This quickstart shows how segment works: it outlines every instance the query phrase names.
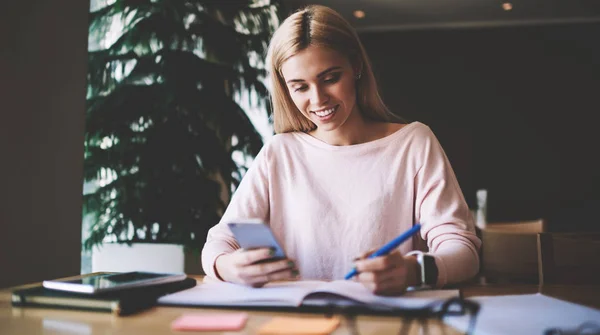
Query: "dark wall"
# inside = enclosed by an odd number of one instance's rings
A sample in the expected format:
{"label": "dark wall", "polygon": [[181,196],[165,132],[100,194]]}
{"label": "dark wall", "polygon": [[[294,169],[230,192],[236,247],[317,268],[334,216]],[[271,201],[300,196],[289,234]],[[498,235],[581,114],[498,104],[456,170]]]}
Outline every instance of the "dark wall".
{"label": "dark wall", "polygon": [[600,140],[596,114],[600,111],[598,96],[600,92],[600,24],[539,26],[458,30],[438,30],[374,33],[364,33],[361,37],[374,65],[385,101],[395,111],[408,119],[421,121],[429,125],[437,135],[448,154],[470,206],[475,207],[475,191],[480,188],[488,189],[488,221],[520,220],[546,218],[552,230],[598,229],[595,210],[600,209],[600,167],[597,162]]}
{"label": "dark wall", "polygon": [[87,16],[89,1],[76,0],[56,1],[11,1],[0,4],[0,187],[0,287],[4,287],[46,279],[79,274],[80,268],[81,216],[86,65],[87,61]]}

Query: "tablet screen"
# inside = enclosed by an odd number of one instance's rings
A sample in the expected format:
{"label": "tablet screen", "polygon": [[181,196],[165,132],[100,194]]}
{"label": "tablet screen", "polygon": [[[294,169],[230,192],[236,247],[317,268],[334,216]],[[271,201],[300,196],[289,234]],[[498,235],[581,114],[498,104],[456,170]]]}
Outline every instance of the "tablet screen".
{"label": "tablet screen", "polygon": [[126,272],[128,273],[106,274],[96,275],[73,280],[58,280],[44,281],[44,287],[75,292],[90,293],[105,291],[128,287],[143,286],[180,280],[185,278],[185,274],[169,274],[145,272]]}

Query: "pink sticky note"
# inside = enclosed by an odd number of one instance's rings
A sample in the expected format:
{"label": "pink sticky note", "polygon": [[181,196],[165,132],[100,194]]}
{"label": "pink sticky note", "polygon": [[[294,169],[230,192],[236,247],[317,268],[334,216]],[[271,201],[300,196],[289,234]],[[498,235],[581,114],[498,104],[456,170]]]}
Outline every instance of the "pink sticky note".
{"label": "pink sticky note", "polygon": [[230,330],[239,330],[244,327],[248,317],[247,313],[196,313],[192,314],[184,314],[171,323],[171,328],[175,330],[188,331],[207,331]]}

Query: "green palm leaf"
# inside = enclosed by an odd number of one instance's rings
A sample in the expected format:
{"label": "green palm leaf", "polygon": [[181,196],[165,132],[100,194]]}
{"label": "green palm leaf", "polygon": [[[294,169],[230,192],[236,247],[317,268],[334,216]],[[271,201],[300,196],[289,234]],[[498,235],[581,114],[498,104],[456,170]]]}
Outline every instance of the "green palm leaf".
{"label": "green palm leaf", "polygon": [[[266,71],[250,64],[249,54],[264,55],[270,36],[278,22],[273,17],[280,5],[274,1],[268,5],[256,6],[253,1],[117,0],[112,4],[90,13],[90,36],[100,48],[89,51],[84,174],[85,181],[102,181],[97,188],[84,196],[84,214],[93,217],[91,231],[84,245],[88,249],[109,239],[124,243],[136,242],[177,243],[198,252],[210,227],[217,223],[226,206],[222,193],[237,185],[247,167],[237,164],[232,158],[232,153],[237,150],[254,157],[262,146],[262,140],[245,111],[233,98],[233,92],[252,91],[258,99],[252,103],[269,111],[268,93],[262,82]],[[114,31],[114,22],[120,22],[122,29],[107,47],[102,48],[104,35]]]}

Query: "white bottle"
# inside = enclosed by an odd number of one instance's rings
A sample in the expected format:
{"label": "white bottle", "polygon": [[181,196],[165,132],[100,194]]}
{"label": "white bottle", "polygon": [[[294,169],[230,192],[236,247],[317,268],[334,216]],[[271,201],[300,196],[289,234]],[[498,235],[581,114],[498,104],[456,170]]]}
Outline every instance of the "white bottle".
{"label": "white bottle", "polygon": [[485,229],[487,222],[487,189],[480,189],[476,191],[477,204],[477,208],[475,222],[477,227],[481,229]]}

